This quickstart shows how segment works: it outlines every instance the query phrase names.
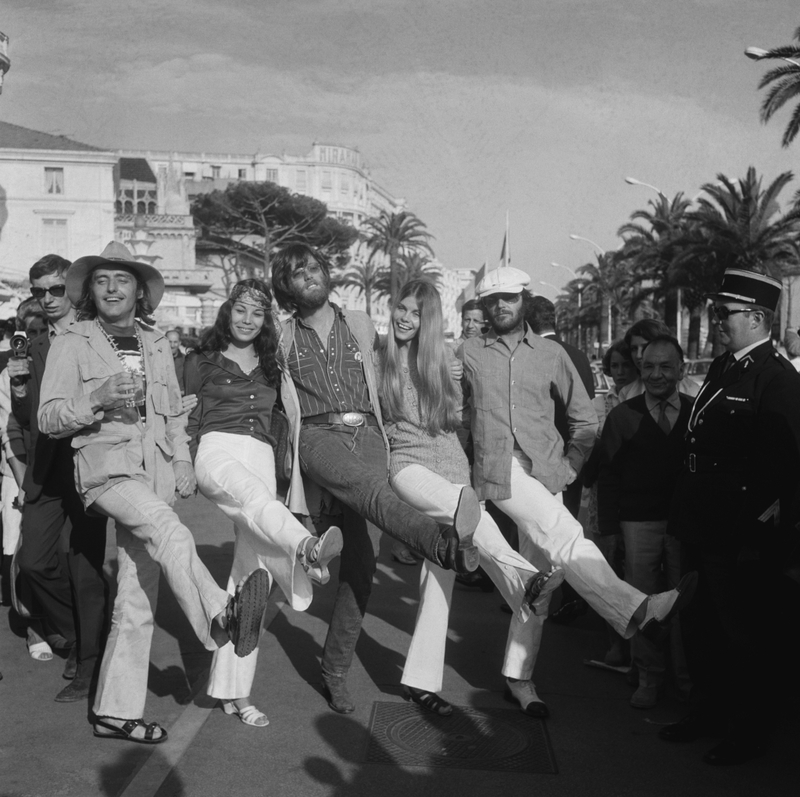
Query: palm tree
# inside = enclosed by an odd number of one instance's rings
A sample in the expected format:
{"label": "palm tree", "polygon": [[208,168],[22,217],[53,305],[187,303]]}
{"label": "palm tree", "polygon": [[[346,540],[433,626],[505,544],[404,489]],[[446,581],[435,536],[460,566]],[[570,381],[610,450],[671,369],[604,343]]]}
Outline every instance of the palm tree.
{"label": "palm tree", "polygon": [[353,288],[358,295],[365,295],[366,313],[371,316],[372,301],[373,295],[377,298],[387,294],[381,286],[386,280],[386,268],[369,262],[359,262],[352,266],[339,280],[339,286]]}
{"label": "palm tree", "polygon": [[676,321],[679,308],[680,285],[676,285],[672,266],[678,241],[685,237],[687,225],[686,214],[691,202],[680,192],[671,200],[661,193],[658,200],[648,200],[648,209],[634,211],[629,222],[620,227],[617,234],[625,241],[623,249],[624,256],[631,261],[630,266],[634,282],[638,286],[631,298],[631,310],[635,310],[645,301],[651,299],[664,302],[664,318],[677,337],[681,334]]}
{"label": "palm tree", "polygon": [[408,211],[393,213],[382,210],[378,217],[372,217],[365,220],[362,235],[370,252],[367,262],[371,263],[378,255],[383,254],[388,258],[390,278],[390,297],[393,301],[399,289],[399,271],[401,264],[401,257],[416,253],[434,255],[428,239],[433,238],[427,231],[424,223],[414,214]]}
{"label": "palm tree", "polygon": [[[432,263],[428,257],[415,251],[406,255],[401,255],[398,260],[397,268],[395,274],[397,292],[401,291],[407,282],[416,279],[425,279],[437,286],[441,276],[441,269]],[[377,286],[381,295],[391,296],[391,284],[392,276],[388,269],[384,268],[378,280]]]}
{"label": "palm tree", "polygon": [[[799,44],[783,46],[771,49],[757,55],[758,60],[767,59],[778,59],[785,62],[766,73],[759,83],[759,90],[773,84],[762,103],[760,114],[763,123],[767,123],[777,111],[789,102],[800,96],[800,63],[790,59],[800,59],[800,27],[795,30],[793,37]],[[795,108],[784,132],[782,140],[782,147],[788,147],[800,131],[800,101]]]}
{"label": "palm tree", "polygon": [[630,268],[630,261],[626,259],[623,252],[613,251],[597,255],[597,264],[588,263],[578,269],[578,273],[587,277],[582,298],[583,310],[582,314],[589,318],[594,318],[598,329],[601,349],[618,336],[621,328],[628,325],[634,281]]}
{"label": "palm tree", "polygon": [[778,279],[797,268],[800,257],[800,244],[797,237],[800,226],[800,207],[795,207],[782,216],[778,202],[779,194],[793,178],[792,172],[782,172],[765,190],[761,188],[762,180],[751,165],[745,177],[735,183],[722,173],[717,175],[718,183],[702,185],[702,190],[707,196],[698,198],[699,209],[688,214],[688,218],[698,226],[702,240],[695,239],[692,254],[713,252],[721,270],[730,267],[737,267],[769,274]]}
{"label": "palm tree", "polygon": [[800,272],[800,206],[795,206],[782,216],[778,200],[780,193],[793,178],[792,172],[783,172],[765,189],[761,188],[762,181],[754,167],[749,167],[745,178],[734,182],[721,173],[717,175],[718,183],[702,185],[703,196],[698,199],[699,209],[686,214],[691,226],[675,264],[698,293],[714,291],[727,267],[737,267],[768,274],[781,281]]}

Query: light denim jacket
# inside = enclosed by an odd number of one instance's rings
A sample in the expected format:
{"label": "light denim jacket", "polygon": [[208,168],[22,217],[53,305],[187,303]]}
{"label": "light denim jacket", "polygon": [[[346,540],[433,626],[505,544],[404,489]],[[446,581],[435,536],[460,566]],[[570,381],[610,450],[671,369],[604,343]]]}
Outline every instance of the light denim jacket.
{"label": "light denim jacket", "polygon": [[41,432],[59,438],[73,435],[76,487],[86,507],[113,484],[131,478],[147,482],[162,499],[172,502],[175,489],[173,462],[191,462],[185,416],[181,411],[181,396],[168,342],[161,331],[138,324],[143,345],[146,382],[146,422],[142,421],[137,409],[129,408],[92,412],[90,394],[112,376],[122,370],[120,361],[96,321],[83,321],[74,324],[54,339],[43,378],[38,419]]}

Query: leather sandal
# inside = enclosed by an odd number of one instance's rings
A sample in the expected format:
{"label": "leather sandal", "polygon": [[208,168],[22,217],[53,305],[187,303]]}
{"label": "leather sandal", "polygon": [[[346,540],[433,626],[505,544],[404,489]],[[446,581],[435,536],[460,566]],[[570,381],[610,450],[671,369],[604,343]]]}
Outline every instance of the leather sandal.
{"label": "leather sandal", "polygon": [[405,691],[407,698],[429,712],[442,716],[450,716],[453,711],[453,706],[448,702],[435,693],[406,686]]}
{"label": "leather sandal", "polygon": [[[125,740],[141,744],[153,745],[163,743],[167,738],[167,731],[156,722],[145,724],[142,718],[127,721],[121,726],[117,726],[98,717],[95,721],[95,726],[93,730],[93,735],[99,738]],[[136,728],[141,726],[146,729],[143,737],[136,737],[132,735]],[[97,731],[97,725],[107,729],[109,733]],[[156,729],[161,730],[161,735],[154,738],[154,734]]]}
{"label": "leather sandal", "polygon": [[343,546],[343,539],[341,529],[336,526],[331,526],[318,538],[310,536],[297,552],[298,559],[303,569],[307,572],[310,579],[322,585],[327,584],[330,579],[328,566],[333,559],[340,554]]}
{"label": "leather sandal", "polygon": [[264,727],[270,724],[267,716],[253,705],[251,704],[240,709],[232,700],[222,700],[221,703],[223,712],[228,715],[233,715],[238,716],[242,723],[256,727]]}

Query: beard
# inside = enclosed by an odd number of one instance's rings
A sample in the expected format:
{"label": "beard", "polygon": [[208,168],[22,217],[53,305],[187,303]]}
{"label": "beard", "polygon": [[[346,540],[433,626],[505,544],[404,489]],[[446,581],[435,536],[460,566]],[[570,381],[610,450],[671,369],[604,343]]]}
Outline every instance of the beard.
{"label": "beard", "polygon": [[307,284],[301,289],[293,288],[292,293],[292,297],[295,304],[298,309],[315,310],[323,306],[328,300],[330,289],[330,278],[326,275],[321,275],[322,282]]}
{"label": "beard", "polygon": [[510,332],[519,326],[523,319],[523,311],[522,306],[516,311],[508,311],[508,315],[504,312],[498,319],[493,313],[489,313],[490,324],[495,332],[500,335]]}

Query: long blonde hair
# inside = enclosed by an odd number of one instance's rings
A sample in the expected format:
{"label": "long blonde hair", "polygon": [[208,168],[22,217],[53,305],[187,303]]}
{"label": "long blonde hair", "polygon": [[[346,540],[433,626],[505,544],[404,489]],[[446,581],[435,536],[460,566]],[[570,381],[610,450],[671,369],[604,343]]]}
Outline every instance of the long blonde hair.
{"label": "long blonde hair", "polygon": [[[426,279],[416,279],[405,284],[393,303],[391,319],[400,302],[411,295],[417,301],[420,317],[420,326],[417,334],[410,344],[409,361],[415,359],[419,378],[419,413],[422,426],[433,436],[445,431],[455,431],[460,425],[459,397],[450,372],[447,349],[443,333],[443,319],[440,295],[434,285]],[[397,344],[392,327],[386,341],[381,389],[383,414],[390,421],[408,420],[404,410],[404,377]]]}

